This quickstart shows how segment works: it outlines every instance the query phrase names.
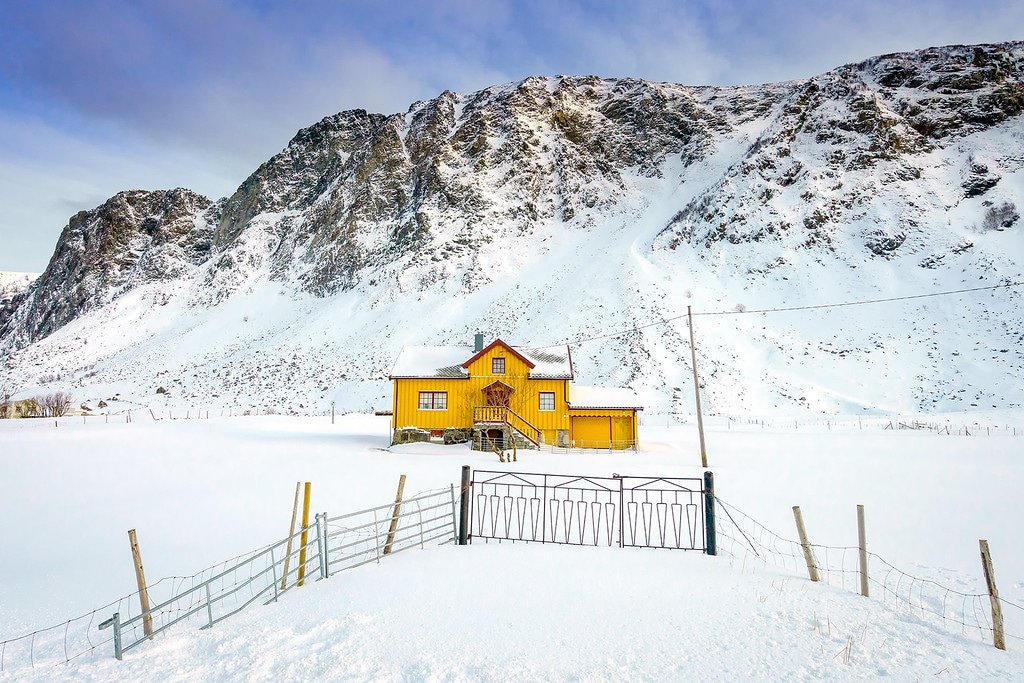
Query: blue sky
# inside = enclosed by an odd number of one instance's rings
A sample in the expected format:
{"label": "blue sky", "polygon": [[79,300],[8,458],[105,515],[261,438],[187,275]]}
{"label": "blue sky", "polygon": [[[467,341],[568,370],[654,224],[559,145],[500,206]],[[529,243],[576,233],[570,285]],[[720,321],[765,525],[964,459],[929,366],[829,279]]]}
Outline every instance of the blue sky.
{"label": "blue sky", "polygon": [[941,0],[834,2],[505,1],[469,0],[301,0],[290,2],[226,0],[44,1],[0,0],[0,270],[42,271],[70,214],[95,206],[120,189],[188,187],[214,198],[228,194],[260,163],[282,148],[297,129],[343,109],[358,108],[391,113],[447,89],[465,92],[538,74],[597,74],[696,84],[762,83],[809,76],[877,54],[952,43],[974,43],[1024,39],[1024,2]]}

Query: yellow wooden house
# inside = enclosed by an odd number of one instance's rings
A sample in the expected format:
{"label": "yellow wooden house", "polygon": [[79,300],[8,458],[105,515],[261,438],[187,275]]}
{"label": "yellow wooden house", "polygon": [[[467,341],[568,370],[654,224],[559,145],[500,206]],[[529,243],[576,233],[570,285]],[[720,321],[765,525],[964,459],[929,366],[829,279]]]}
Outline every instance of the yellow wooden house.
{"label": "yellow wooden house", "polygon": [[477,449],[510,448],[513,440],[520,447],[535,448],[543,444],[570,448],[635,449],[637,444],[637,413],[643,408],[629,389],[575,386],[571,351],[567,346],[536,349],[513,347],[498,338],[485,347],[482,335],[476,335],[475,346],[407,347],[402,350],[389,376],[393,383],[392,430],[394,443],[440,439],[447,443],[471,441]]}

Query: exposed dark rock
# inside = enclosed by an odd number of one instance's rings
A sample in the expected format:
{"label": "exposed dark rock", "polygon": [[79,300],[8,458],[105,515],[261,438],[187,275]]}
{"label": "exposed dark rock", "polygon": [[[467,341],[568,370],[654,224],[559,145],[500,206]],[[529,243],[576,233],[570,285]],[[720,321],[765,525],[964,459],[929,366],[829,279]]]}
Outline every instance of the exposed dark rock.
{"label": "exposed dark rock", "polygon": [[961,186],[965,193],[964,197],[973,197],[983,194],[998,184],[1000,177],[990,172],[987,166],[975,163],[972,165],[970,174]]}

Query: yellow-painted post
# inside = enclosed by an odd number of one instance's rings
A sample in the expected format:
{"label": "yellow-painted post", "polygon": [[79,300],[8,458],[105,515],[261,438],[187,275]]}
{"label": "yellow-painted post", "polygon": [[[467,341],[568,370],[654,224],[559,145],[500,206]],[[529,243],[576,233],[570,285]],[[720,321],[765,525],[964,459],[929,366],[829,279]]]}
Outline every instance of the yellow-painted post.
{"label": "yellow-painted post", "polygon": [[304,494],[302,524],[302,530],[300,540],[300,552],[297,585],[301,587],[304,583],[306,569],[309,517],[311,494],[311,482],[305,482],[304,487]]}

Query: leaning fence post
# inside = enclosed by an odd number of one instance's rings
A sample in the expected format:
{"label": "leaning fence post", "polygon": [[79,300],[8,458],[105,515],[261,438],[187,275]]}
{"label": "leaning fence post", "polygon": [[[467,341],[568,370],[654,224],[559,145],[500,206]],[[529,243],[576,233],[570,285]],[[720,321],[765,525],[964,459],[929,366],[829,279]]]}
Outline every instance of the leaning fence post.
{"label": "leaning fence post", "polygon": [[801,512],[799,506],[793,506],[793,511],[801,544],[806,562],[810,580],[813,582],[820,582],[820,576],[807,535]]}
{"label": "leaning fence post", "polygon": [[704,483],[705,493],[704,497],[705,509],[705,540],[706,554],[714,556],[717,555],[716,532],[715,505],[714,478],[713,472],[707,470],[704,474]]}
{"label": "leaning fence post", "polygon": [[293,543],[295,532],[295,527],[298,515],[299,499],[300,495],[301,483],[297,481],[295,489],[294,501],[289,533],[284,561],[281,584],[281,590],[284,591],[287,587],[287,579],[289,571],[289,566],[293,548]]}
{"label": "leaning fence post", "polygon": [[471,469],[469,465],[462,466],[461,481],[460,504],[460,511],[458,535],[458,545],[467,545],[469,533],[469,511],[471,479]]}
{"label": "leaning fence post", "polygon": [[297,583],[299,587],[303,587],[306,573],[307,550],[309,523],[309,515],[311,491],[311,482],[305,482],[304,487],[304,494],[302,524],[302,530],[300,538],[300,552]]}
{"label": "leaning fence post", "polygon": [[980,549],[983,567],[991,605],[993,630],[993,644],[998,649],[1006,651],[1004,626],[1000,600],[994,576],[994,570],[987,540],[979,540]]}
{"label": "leaning fence post", "polygon": [[866,530],[864,505],[857,505],[858,538],[859,548],[860,582],[862,596],[869,597],[868,566],[868,558],[866,544]]}
{"label": "leaning fence post", "polygon": [[150,613],[150,604],[142,560],[135,529],[130,529],[128,535],[136,574],[139,597],[143,618],[143,626],[144,634],[147,638],[151,638],[153,630],[152,617]]}
{"label": "leaning fence post", "polygon": [[400,477],[391,519],[383,553],[384,555],[391,554],[401,512],[401,506],[406,479],[406,475],[402,474]]}

